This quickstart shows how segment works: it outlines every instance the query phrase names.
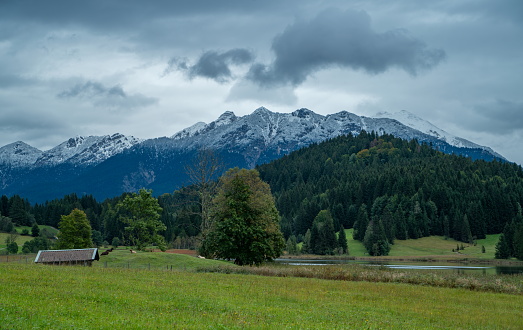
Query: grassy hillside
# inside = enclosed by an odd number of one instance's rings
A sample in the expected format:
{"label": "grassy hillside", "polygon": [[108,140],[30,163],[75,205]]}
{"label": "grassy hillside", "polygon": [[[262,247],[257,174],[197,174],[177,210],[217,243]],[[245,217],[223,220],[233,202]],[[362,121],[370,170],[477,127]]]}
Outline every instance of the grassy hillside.
{"label": "grassy hillside", "polygon": [[[21,234],[24,230],[27,230],[30,235],[31,233],[32,227],[30,226],[15,226],[15,230],[19,233]],[[58,232],[58,229],[55,228],[51,226],[43,225],[38,225],[40,231],[45,228],[46,229],[55,234],[55,236]]]}
{"label": "grassy hillside", "polygon": [[[451,258],[493,259],[495,255],[495,246],[499,239],[499,234],[494,235],[487,235],[486,239],[477,240],[476,245],[468,244],[451,239],[446,239],[441,236],[433,236],[416,239],[406,240],[395,240],[393,245],[389,254],[390,257],[413,257],[444,256]],[[359,257],[368,256],[362,243],[353,239],[352,236],[353,228],[346,230],[350,256]],[[463,245],[465,249],[458,252],[453,252],[452,249],[457,250],[457,246]],[[486,252],[482,254],[482,246],[484,246]]]}
{"label": "grassy hillside", "polygon": [[[22,246],[25,242],[30,240],[34,238],[31,236],[25,236],[19,235],[16,240],[16,244],[17,243],[19,247],[19,251],[21,251],[21,248]],[[6,246],[6,240],[9,236],[9,234],[7,233],[0,233],[0,248],[5,248]]]}
{"label": "grassy hillside", "polygon": [[108,268],[60,267],[1,263],[0,270],[3,285],[0,318],[2,328],[14,329],[39,328],[111,329],[118,328],[202,329],[209,328],[286,328],[290,329],[323,328],[516,328],[521,327],[522,296],[493,293],[472,292],[466,290],[416,286],[400,284],[318,280],[306,278],[287,278],[229,274],[156,271]]}

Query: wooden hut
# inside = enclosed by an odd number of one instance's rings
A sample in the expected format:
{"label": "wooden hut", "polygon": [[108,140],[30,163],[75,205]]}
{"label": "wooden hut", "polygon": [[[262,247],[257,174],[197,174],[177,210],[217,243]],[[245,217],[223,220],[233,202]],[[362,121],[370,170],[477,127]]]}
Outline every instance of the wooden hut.
{"label": "wooden hut", "polygon": [[88,248],[86,249],[79,249],[57,250],[40,250],[37,255],[35,259],[35,263],[38,263],[54,265],[75,265],[92,266],[92,262],[95,260],[99,260],[98,248]]}

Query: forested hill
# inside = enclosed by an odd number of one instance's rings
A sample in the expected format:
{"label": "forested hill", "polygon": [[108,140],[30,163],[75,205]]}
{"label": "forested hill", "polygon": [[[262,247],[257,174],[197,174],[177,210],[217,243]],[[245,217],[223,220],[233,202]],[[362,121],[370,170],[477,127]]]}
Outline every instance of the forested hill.
{"label": "forested hill", "polygon": [[367,236],[381,234],[390,244],[395,239],[412,239],[432,235],[442,235],[466,242],[482,238],[486,235],[502,232],[505,224],[514,218],[523,203],[523,170],[519,165],[499,162],[473,161],[462,156],[446,155],[416,141],[405,141],[389,135],[379,135],[363,132],[357,136],[343,136],[302,149],[280,159],[258,167],[262,179],[270,184],[282,218],[281,227],[286,237],[304,235],[311,227],[315,218],[321,210],[329,210],[334,220],[334,227],[355,228],[354,237],[363,241],[367,231]]}

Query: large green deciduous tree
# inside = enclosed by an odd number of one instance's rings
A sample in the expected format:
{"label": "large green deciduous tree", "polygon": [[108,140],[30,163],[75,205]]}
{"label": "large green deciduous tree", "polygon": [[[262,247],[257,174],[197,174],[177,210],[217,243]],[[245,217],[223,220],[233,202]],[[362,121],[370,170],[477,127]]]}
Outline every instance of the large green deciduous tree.
{"label": "large green deciduous tree", "polygon": [[271,260],[282,255],[285,244],[279,225],[279,215],[269,186],[259,178],[259,173],[255,170],[249,170],[236,168],[228,170],[220,179],[220,184],[217,195],[214,199],[213,225],[200,249],[202,256],[232,260],[239,265],[258,265],[265,261]]}
{"label": "large green deciduous tree", "polygon": [[59,225],[59,229],[57,247],[59,249],[76,249],[91,248],[93,244],[91,237],[91,226],[84,211],[75,208],[69,215],[62,215]]}
{"label": "large green deciduous tree", "polygon": [[123,201],[119,203],[117,208],[124,214],[127,214],[120,219],[126,224],[125,233],[131,244],[141,251],[149,244],[158,246],[162,251],[166,251],[166,245],[164,237],[158,233],[166,230],[166,226],[159,220],[161,215],[162,209],[159,205],[158,200],[152,196],[152,190],[148,190],[141,188],[138,193],[134,193],[126,197]]}

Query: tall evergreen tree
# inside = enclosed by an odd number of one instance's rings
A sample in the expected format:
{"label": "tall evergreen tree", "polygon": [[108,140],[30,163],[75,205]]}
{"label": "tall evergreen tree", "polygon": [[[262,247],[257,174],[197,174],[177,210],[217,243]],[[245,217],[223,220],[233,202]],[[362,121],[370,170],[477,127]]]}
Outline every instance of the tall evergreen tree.
{"label": "tall evergreen tree", "polygon": [[32,227],[31,231],[31,235],[34,237],[38,237],[40,232],[40,230],[37,223],[35,222]]}
{"label": "tall evergreen tree", "polygon": [[340,254],[347,254],[349,253],[348,248],[348,244],[344,227],[342,226],[341,225],[340,230],[338,236],[338,247]]}
{"label": "tall evergreen tree", "polygon": [[495,258],[498,259],[506,259],[510,258],[510,249],[504,234],[501,234],[495,248],[496,249],[495,254]]}
{"label": "tall evergreen tree", "polygon": [[336,237],[334,226],[333,218],[328,210],[321,210],[315,218],[312,226],[311,235],[311,248],[314,254],[325,255],[334,254],[336,248],[338,244]]}
{"label": "tall evergreen tree", "polygon": [[353,239],[363,241],[364,237],[365,237],[365,233],[369,223],[369,216],[368,216],[366,204],[361,204],[357,214],[357,218],[355,224],[354,223]]}
{"label": "tall evergreen tree", "polygon": [[286,249],[288,254],[293,255],[297,255],[298,253],[298,249],[297,245],[296,236],[292,235],[288,238],[288,239],[286,243]]}
{"label": "tall evergreen tree", "polygon": [[305,254],[313,253],[311,247],[311,231],[312,230],[308,229],[304,237],[304,238],[301,251],[304,255]]}
{"label": "tall evergreen tree", "polygon": [[367,251],[370,255],[377,256],[381,256],[388,255],[390,249],[390,245],[387,239],[383,224],[381,220],[377,219],[370,222],[366,231],[363,243]]}

